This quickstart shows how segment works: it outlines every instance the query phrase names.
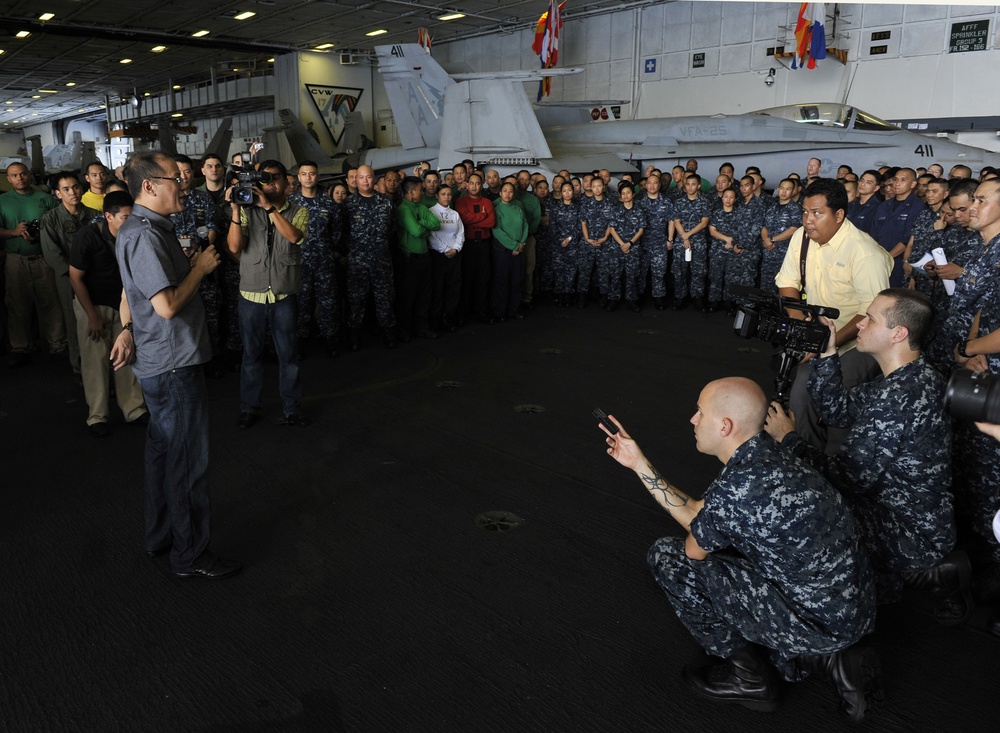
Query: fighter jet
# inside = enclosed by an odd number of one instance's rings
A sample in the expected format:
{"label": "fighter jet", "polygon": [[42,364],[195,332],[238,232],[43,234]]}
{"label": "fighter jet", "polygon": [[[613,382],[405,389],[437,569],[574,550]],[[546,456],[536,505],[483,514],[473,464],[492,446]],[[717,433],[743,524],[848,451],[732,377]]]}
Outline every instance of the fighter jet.
{"label": "fighter jet", "polygon": [[296,162],[309,160],[317,163],[321,179],[343,176],[349,168],[358,166],[365,149],[367,139],[364,133],[364,124],[361,112],[356,110],[346,115],[346,121],[342,139],[344,152],[329,155],[313,137],[295,114],[290,109],[280,109],[278,113],[281,124],[264,129],[264,150],[277,150],[277,134],[283,134],[291,149]]}
{"label": "fighter jet", "polygon": [[955,164],[967,165],[975,171],[986,165],[1000,166],[1000,154],[899,129],[871,114],[847,104],[827,103],[796,104],[743,114],[645,119],[555,126],[542,129],[523,88],[524,74],[541,75],[541,71],[449,76],[418,44],[376,47],[379,64],[403,147],[420,153],[419,157],[446,166],[467,157],[491,166],[508,161],[521,167],[579,172],[606,167],[614,173],[635,172],[642,165],[651,164],[663,171],[697,158],[701,175],[711,176],[723,162],[732,162],[738,174],[753,164],[773,186],[790,172],[804,173],[809,157],[821,159],[821,176],[835,176],[838,165],[848,164],[857,172],[885,165],[918,167],[938,163],[947,170]]}

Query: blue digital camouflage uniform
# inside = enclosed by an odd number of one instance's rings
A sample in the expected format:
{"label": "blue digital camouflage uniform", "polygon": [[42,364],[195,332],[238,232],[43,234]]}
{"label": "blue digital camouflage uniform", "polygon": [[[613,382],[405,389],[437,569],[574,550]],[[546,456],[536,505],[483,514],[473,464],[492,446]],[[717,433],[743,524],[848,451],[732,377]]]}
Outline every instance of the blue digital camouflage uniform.
{"label": "blue digital camouflage uniform", "polygon": [[691,524],[691,532],[700,547],[710,553],[704,561],[686,557],[683,538],[663,538],[654,543],[647,556],[649,566],[683,624],[707,653],[727,659],[751,642],[767,647],[779,671],[789,680],[800,677],[791,659],[800,654],[829,654],[851,646],[875,627],[875,598],[873,576],[856,523],[841,496],[812,468],[783,450],[764,432],[741,445],[703,495],[705,504]]}
{"label": "blue digital camouflage uniform", "polygon": [[238,353],[242,348],[242,342],[239,330],[239,314],[238,316],[240,271],[238,259],[229,252],[226,239],[231,222],[232,213],[230,204],[224,200],[224,190],[212,193],[203,185],[196,189],[211,197],[216,206],[217,240],[217,249],[221,256],[220,264],[214,274],[219,287],[222,302],[219,309],[220,321],[220,337],[223,348],[231,353]]}
{"label": "blue digital camouflage uniform", "polygon": [[843,385],[839,355],[813,360],[808,385],[809,395],[826,424],[851,430],[836,454],[832,456],[811,446],[793,432],[782,441],[782,446],[816,466],[845,498],[861,530],[867,552],[876,574],[880,602],[898,601],[902,590],[902,574],[928,570],[954,547],[956,534],[951,487],[951,426],[943,407],[945,384],[943,378],[922,356],[888,374],[846,390]]}
{"label": "blue digital camouflage uniform", "polygon": [[306,208],[309,213],[308,231],[301,247],[301,265],[300,269],[301,287],[298,296],[298,311],[297,334],[299,339],[309,338],[314,311],[316,311],[319,334],[326,339],[335,338],[339,327],[338,301],[336,286],[334,253],[340,234],[339,210],[337,210],[331,197],[321,192],[311,199],[297,192],[288,198],[291,203]]}
{"label": "blue digital camouflage uniform", "polygon": [[[581,221],[586,223],[591,239],[600,239],[610,225],[610,219],[612,211],[615,205],[605,196],[599,201],[592,197],[586,198],[583,202],[581,208]],[[601,295],[607,296],[609,285],[609,270],[611,259],[615,255],[611,250],[619,248],[611,237],[594,253],[596,263],[598,284]]]}
{"label": "blue digital camouflage uniform", "polygon": [[[939,213],[930,208],[926,208],[917,215],[912,228],[913,245],[908,261],[912,263],[918,261],[926,254],[931,253],[934,248],[943,247],[943,235],[945,230],[934,230],[933,225],[939,218]],[[929,297],[933,297],[934,286],[938,282],[914,273],[913,278],[916,289]]]}
{"label": "blue digital camouflage uniform", "polygon": [[[765,205],[759,197],[753,197],[748,204],[741,200],[736,207],[736,234],[734,240],[734,248],[727,269],[727,294],[729,286],[736,285],[752,287],[756,285],[762,249],[761,231],[764,223]],[[751,304],[747,298],[730,295],[726,298],[745,306]],[[736,247],[741,248],[742,252],[736,253]]]}
{"label": "blue digital camouflage uniform", "polygon": [[[763,226],[768,229],[769,238],[779,235],[790,227],[798,227],[802,226],[803,208],[798,202],[791,201],[786,204],[777,203],[765,208]],[[768,250],[761,245],[762,255],[760,265],[760,289],[770,293],[777,293],[775,279],[782,265],[790,240],[786,240],[775,243],[774,249]]]}
{"label": "blue digital camouflage uniform", "polygon": [[[555,292],[559,294],[568,294],[574,292],[574,283],[577,273],[581,247],[585,245],[588,250],[593,248],[582,242],[582,232],[580,224],[580,206],[575,201],[568,204],[560,201],[548,207],[549,221],[548,234],[553,255],[553,264],[555,272]],[[571,239],[567,247],[562,244],[567,238]]]}
{"label": "blue digital camouflage uniform", "polygon": [[543,291],[553,291],[555,286],[554,256],[548,224],[542,223],[549,214],[550,209],[554,202],[551,198],[547,197],[539,200],[541,214],[539,227],[535,234],[536,242],[536,255],[539,289]]}
{"label": "blue digital camouflage uniform", "polygon": [[[197,189],[192,189],[186,199],[184,211],[170,215],[170,219],[174,225],[175,233],[178,238],[190,237],[200,250],[208,246],[208,238],[201,239],[198,234],[198,229],[204,226],[207,230],[216,232],[216,249],[226,249],[225,240],[226,230],[220,229],[216,204],[209,194]],[[223,343],[220,327],[220,314],[222,305],[220,276],[213,272],[202,279],[199,290],[204,305],[213,355],[221,354]]]}
{"label": "blue digital camouflage uniform", "polygon": [[[971,543],[970,556],[988,555],[990,562],[1000,564],[1000,545],[992,532],[992,519],[1000,508],[1000,443],[983,434],[967,421],[956,421],[953,425],[953,488],[960,543]],[[938,332],[931,349],[932,355],[947,371],[954,367],[952,355],[955,345],[968,337],[975,315],[979,313],[977,336],[984,336],[1000,328],[1000,234],[983,247],[980,243],[980,253],[965,265],[965,273],[958,278],[948,317]],[[1000,354],[989,354],[987,358],[989,370],[995,375],[1000,373]]]}
{"label": "blue digital camouflage uniform", "polygon": [[[707,276],[708,233],[706,228],[692,236],[689,241],[691,246],[691,262],[687,261],[679,230],[675,231],[675,241],[671,268],[674,279],[674,296],[678,302],[689,296],[696,298],[703,298],[705,294],[705,283]],[[679,220],[685,231],[689,231],[698,225],[702,219],[710,217],[711,207],[708,198],[700,194],[693,200],[684,195],[679,197],[674,202],[676,213],[675,222]]]}
{"label": "blue digital camouflage uniform", "polygon": [[[634,244],[626,254],[612,237],[607,244],[609,252],[608,277],[608,298],[612,301],[619,301],[622,297],[622,287],[621,283],[623,271],[625,279],[625,299],[629,301],[638,301],[637,279],[640,260]],[[619,203],[613,204],[610,211],[609,224],[626,244],[646,225],[645,213],[634,203],[630,209]]]}
{"label": "blue digital camouflage uniform", "polygon": [[[963,267],[982,253],[983,249],[982,239],[978,232],[956,225],[952,224],[939,233],[939,243],[944,250],[947,261]],[[953,298],[947,294],[944,284],[939,278],[931,281],[931,296],[935,311],[936,323],[940,324],[944,322],[948,315]]]}
{"label": "blue digital camouflage uniform", "polygon": [[[721,239],[710,237],[709,254],[709,275],[708,300],[713,303],[721,303],[724,299],[724,288],[727,282],[729,264],[731,256],[731,250],[726,249],[726,242]],[[710,220],[710,227],[714,227],[718,232],[727,236],[734,236],[736,232],[736,209],[727,212],[721,206],[713,210]]]}
{"label": "blue digital camouflage uniform", "polygon": [[666,245],[669,225],[677,215],[673,202],[664,195],[660,194],[654,199],[647,196],[638,199],[638,204],[645,213],[647,224],[640,242],[640,269],[638,277],[639,295],[644,293],[647,272],[651,275],[651,293],[654,298],[666,297],[666,278],[669,262],[669,252]]}
{"label": "blue digital camouflage uniform", "polygon": [[348,301],[349,305],[348,326],[352,328],[360,328],[364,318],[367,294],[371,289],[374,298],[378,323],[383,328],[394,327],[396,322],[393,310],[393,270],[388,238],[395,219],[393,206],[389,198],[376,192],[367,198],[359,193],[348,197],[346,201],[346,233],[348,252]]}

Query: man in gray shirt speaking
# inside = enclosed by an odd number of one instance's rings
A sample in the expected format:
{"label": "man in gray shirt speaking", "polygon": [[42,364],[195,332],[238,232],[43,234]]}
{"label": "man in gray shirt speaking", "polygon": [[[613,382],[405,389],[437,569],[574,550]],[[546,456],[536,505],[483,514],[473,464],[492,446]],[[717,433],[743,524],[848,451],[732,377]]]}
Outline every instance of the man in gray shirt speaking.
{"label": "man in gray shirt speaking", "polygon": [[142,386],[150,416],[145,451],[145,550],[151,557],[169,550],[171,569],[176,578],[222,578],[240,571],[240,563],[222,558],[208,550],[210,515],[208,495],[208,417],[203,365],[212,358],[204,307],[198,292],[202,279],[217,268],[221,259],[212,245],[188,260],[175,235],[169,215],[185,209],[177,163],[161,153],[145,153],[133,158],[128,167],[129,190],[135,200],[133,212],[117,233],[116,253],[132,320],[125,328],[133,332],[136,355],[133,371]]}

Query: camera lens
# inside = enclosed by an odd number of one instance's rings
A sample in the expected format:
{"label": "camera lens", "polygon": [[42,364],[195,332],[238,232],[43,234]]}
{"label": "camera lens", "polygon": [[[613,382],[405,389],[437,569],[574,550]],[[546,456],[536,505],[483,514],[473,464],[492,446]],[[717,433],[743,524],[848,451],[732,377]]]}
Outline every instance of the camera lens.
{"label": "camera lens", "polygon": [[233,189],[232,194],[232,200],[239,205],[244,206],[250,206],[253,202],[253,191],[248,187],[238,187]]}
{"label": "camera lens", "polygon": [[946,390],[945,404],[953,416],[979,422],[1000,423],[1000,382],[989,372],[972,372],[961,368],[953,373]]}

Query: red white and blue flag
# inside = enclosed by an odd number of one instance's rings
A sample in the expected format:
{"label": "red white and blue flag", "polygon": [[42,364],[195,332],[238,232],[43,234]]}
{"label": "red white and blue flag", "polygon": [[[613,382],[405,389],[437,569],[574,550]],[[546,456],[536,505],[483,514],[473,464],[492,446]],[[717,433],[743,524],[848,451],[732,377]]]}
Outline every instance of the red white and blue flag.
{"label": "red white and blue flag", "polygon": [[825,3],[801,3],[795,30],[796,48],[792,60],[792,69],[803,67],[815,68],[817,60],[826,58]]}

